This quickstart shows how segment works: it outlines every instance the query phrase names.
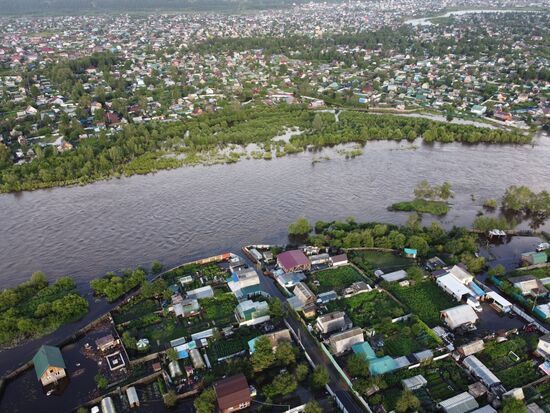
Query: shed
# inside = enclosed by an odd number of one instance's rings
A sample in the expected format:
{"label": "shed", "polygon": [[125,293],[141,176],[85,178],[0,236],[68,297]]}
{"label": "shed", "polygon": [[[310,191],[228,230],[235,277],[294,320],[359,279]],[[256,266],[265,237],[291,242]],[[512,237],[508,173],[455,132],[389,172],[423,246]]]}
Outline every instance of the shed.
{"label": "shed", "polygon": [[183,375],[183,374],[178,362],[176,361],[171,361],[168,366],[170,374],[171,377],[174,378],[178,377]]}
{"label": "shed", "polygon": [[406,257],[409,258],[416,258],[417,254],[417,250],[416,249],[406,248],[405,247],[404,252]]}
{"label": "shed", "polygon": [[333,267],[336,267],[346,265],[348,264],[348,258],[346,254],[340,254],[342,255],[337,255],[330,258],[331,262]]}
{"label": "shed", "polygon": [[48,345],[42,345],[32,359],[34,366],[36,375],[38,380],[45,386],[66,377],[66,367],[60,350],[56,347]]}
{"label": "shed", "polygon": [[373,376],[386,374],[397,369],[398,365],[392,357],[388,356],[382,356],[384,357],[374,359],[369,361],[369,371]]}
{"label": "shed", "polygon": [[470,372],[472,374],[479,379],[489,388],[493,386],[501,383],[499,379],[474,355],[472,355],[465,358],[463,362],[465,366]]}
{"label": "shed", "polygon": [[427,380],[421,375],[417,375],[410,378],[405,379],[401,380],[404,389],[407,390],[411,391],[419,389],[423,387],[427,384]]}
{"label": "shed", "polygon": [[512,310],[513,304],[510,302],[505,298],[496,292],[494,291],[489,291],[486,296],[490,299],[494,307],[503,312],[506,313],[510,312]]}
{"label": "shed", "polygon": [[536,265],[546,263],[548,259],[546,252],[542,251],[543,252],[531,252],[523,253],[521,256],[521,260],[525,262],[530,265]]}
{"label": "shed", "polygon": [[191,349],[189,352],[193,366],[197,369],[205,368],[205,364],[203,359],[198,349]]}
{"label": "shed", "polygon": [[480,339],[479,339],[463,345],[457,348],[457,351],[461,354],[466,357],[481,351],[484,349],[484,341]]}
{"label": "shed", "polygon": [[450,398],[439,403],[440,408],[446,413],[465,413],[475,409],[479,407],[479,405],[475,399],[468,392],[464,392]]}
{"label": "shed", "polygon": [[141,406],[140,405],[140,404],[137,392],[135,387],[133,386],[128,388],[127,388],[126,392],[130,408],[137,407]]}

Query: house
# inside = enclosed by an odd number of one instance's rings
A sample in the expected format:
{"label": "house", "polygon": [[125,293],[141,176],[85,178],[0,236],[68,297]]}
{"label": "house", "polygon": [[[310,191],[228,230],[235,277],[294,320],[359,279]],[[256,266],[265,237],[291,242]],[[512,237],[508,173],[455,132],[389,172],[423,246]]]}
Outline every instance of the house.
{"label": "house", "polygon": [[484,348],[484,341],[480,339],[479,339],[463,345],[457,348],[457,350],[462,356],[466,357],[479,352],[483,350]]}
{"label": "house", "polygon": [[330,257],[328,254],[324,253],[325,254],[319,254],[310,256],[309,258],[311,265],[319,265],[328,264],[330,261]]}
{"label": "house", "polygon": [[67,376],[65,364],[60,350],[56,347],[48,345],[42,345],[32,360],[37,378],[41,382],[44,387],[60,380]]}
{"label": "house", "polygon": [[522,295],[527,296],[531,296],[534,298],[544,296],[548,294],[548,290],[546,288],[538,278],[528,275],[524,275],[526,276],[521,276],[509,278],[509,281],[512,283],[514,287],[521,290]]}
{"label": "house", "polygon": [[311,263],[307,257],[302,251],[298,250],[292,250],[290,251],[286,251],[282,253],[277,256],[277,264],[286,272],[290,272],[308,270],[311,268]]}
{"label": "house", "polygon": [[473,106],[470,111],[471,111],[471,113],[477,116],[483,116],[485,113],[487,109],[485,106],[477,105],[473,105]]}
{"label": "house", "polygon": [[341,311],[336,311],[318,317],[315,326],[318,331],[324,334],[330,333],[336,331],[341,331],[345,329],[347,325],[345,312]]}
{"label": "house", "polygon": [[458,281],[465,285],[467,285],[474,281],[474,276],[468,272],[465,268],[460,265],[454,265],[449,272],[450,276],[451,275]]}
{"label": "house", "polygon": [[425,269],[431,272],[435,271],[442,268],[446,266],[445,262],[438,257],[437,256],[431,258],[427,260],[425,265]]}
{"label": "house", "polygon": [[293,272],[285,273],[284,271],[278,270],[281,274],[276,274],[276,279],[278,283],[286,288],[290,288],[295,286],[298,283],[305,280],[307,278],[303,272]]}
{"label": "house", "polygon": [[550,357],[550,334],[546,334],[542,336],[539,339],[537,346],[537,352],[541,354],[542,356],[546,358]]}
{"label": "house", "polygon": [[360,342],[352,345],[353,352],[367,361],[370,374],[374,376],[381,375],[385,374],[398,369],[399,365],[396,360],[389,356],[377,357],[374,351],[368,342]]}
{"label": "house", "polygon": [[542,251],[540,252],[531,252],[523,253],[521,256],[521,261],[527,264],[528,265],[534,265],[543,264],[547,262],[548,258],[546,252]]}
{"label": "house", "polygon": [[260,286],[260,280],[257,271],[252,268],[246,268],[242,269],[239,269],[233,272],[231,277],[228,281],[228,285],[231,290],[237,299],[247,299],[256,295],[261,294],[262,290]]}
{"label": "house", "polygon": [[173,305],[173,309],[176,316],[187,317],[191,317],[199,314],[201,308],[199,303],[197,299],[188,299],[183,300],[180,302]]}
{"label": "house", "polygon": [[315,295],[310,289],[307,285],[302,282],[299,282],[295,287],[293,291],[294,295],[298,298],[303,305],[304,306],[308,304],[312,304],[316,302],[316,297]]}
{"label": "house", "polygon": [[235,314],[240,325],[248,325],[248,326],[262,323],[270,319],[269,312],[269,307],[267,302],[263,301],[255,302],[250,300],[246,300],[238,304],[235,310]]}
{"label": "house", "polygon": [[117,345],[117,340],[115,340],[112,334],[98,338],[95,342],[97,349],[102,352],[108,350]]}
{"label": "house", "polygon": [[236,375],[226,378],[213,384],[214,391],[216,396],[219,412],[224,413],[230,413],[244,409],[250,406],[251,402],[251,394],[249,385],[244,374],[241,373]]}
{"label": "house", "polygon": [[362,281],[358,281],[353,283],[348,287],[342,291],[343,296],[346,298],[362,293],[364,293],[372,291],[372,288],[366,283]]}
{"label": "house", "polygon": [[336,355],[342,354],[351,348],[355,344],[364,342],[363,332],[361,328],[357,327],[346,331],[334,334],[329,338],[329,345],[332,353]]}
{"label": "house", "polygon": [[337,267],[345,265],[349,264],[348,263],[348,259],[346,254],[342,254],[331,257],[330,260],[331,262],[333,267]]}
{"label": "house", "polygon": [[512,116],[510,113],[502,111],[503,110],[496,110],[494,114],[494,118],[500,121],[507,122],[505,121],[510,121],[512,120]]}
{"label": "house", "polygon": [[332,290],[322,293],[318,294],[317,299],[317,304],[325,304],[331,301],[337,300],[338,296],[336,292]]}
{"label": "house", "polygon": [[474,397],[467,392],[464,392],[448,399],[444,400],[439,403],[439,407],[446,413],[466,413],[478,408],[480,406],[477,402]]}
{"label": "house", "polygon": [[202,287],[192,290],[187,291],[186,296],[187,294],[187,298],[192,299],[197,299],[210,298],[214,296],[214,292],[211,286],[207,284],[207,286]]}
{"label": "house", "polygon": [[468,305],[464,304],[445,310],[441,311],[441,317],[450,329],[454,330],[460,327],[469,327],[474,326],[477,321],[478,321],[478,317],[474,309]]}
{"label": "house", "polygon": [[473,295],[473,291],[460,282],[450,273],[439,277],[436,281],[437,285],[450,295],[454,297],[458,302],[462,301],[466,296]]}

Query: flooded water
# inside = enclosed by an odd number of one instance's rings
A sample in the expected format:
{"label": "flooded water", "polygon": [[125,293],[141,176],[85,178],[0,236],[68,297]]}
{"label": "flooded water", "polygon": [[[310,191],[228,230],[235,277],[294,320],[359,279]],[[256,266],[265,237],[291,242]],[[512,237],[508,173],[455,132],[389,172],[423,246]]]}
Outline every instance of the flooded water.
{"label": "flooded water", "polygon": [[[247,243],[285,243],[288,223],[303,215],[312,221],[339,219],[352,215],[358,220],[405,223],[408,214],[387,211],[387,207],[394,202],[410,199],[415,185],[424,178],[432,183],[451,182],[456,193],[451,211],[441,220],[445,227],[471,224],[486,198],[498,198],[509,185],[526,185],[536,190],[548,189],[550,178],[550,138],[538,138],[536,145],[516,146],[443,144],[427,145],[422,143],[374,142],[367,144],[361,157],[347,160],[332,149],[318,153],[303,153],[274,160],[245,160],[236,164],[192,167],[100,182],[85,186],[0,195],[0,217],[2,232],[0,239],[0,286],[4,288],[15,285],[27,279],[33,271],[41,270],[51,277],[72,274],[83,287],[91,279],[112,270],[160,261],[168,265],[226,250],[234,250]],[[331,160],[313,164],[312,159],[329,154]]]}

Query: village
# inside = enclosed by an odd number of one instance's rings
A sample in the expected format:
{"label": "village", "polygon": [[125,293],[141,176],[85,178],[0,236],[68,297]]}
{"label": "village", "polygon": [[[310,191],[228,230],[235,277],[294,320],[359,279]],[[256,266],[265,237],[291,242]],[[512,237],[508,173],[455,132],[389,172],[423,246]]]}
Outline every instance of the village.
{"label": "village", "polygon": [[398,250],[375,248],[333,249],[307,245],[291,248],[266,245],[244,246],[240,254],[225,253],[164,271],[121,302],[73,344],[62,347],[43,345],[33,358],[34,368],[26,373],[19,384],[33,389],[30,405],[56,406],[62,400],[63,411],[94,412],[156,411],[193,401],[196,412],[245,410],[293,412],[342,411],[346,412],[435,411],[450,413],[513,411],[521,406],[534,413],[550,411],[550,310],[548,244],[535,237],[508,237],[499,230],[486,234],[489,244],[480,244],[479,253],[489,259],[489,271],[474,276],[463,263],[448,265],[446,253],[436,255],[408,247]]}
{"label": "village", "polygon": [[[435,24],[414,24],[420,2],[425,13],[436,15],[447,7],[447,2],[425,1],[350,3],[336,9],[327,4],[305,4],[290,10],[270,11],[241,16],[209,14],[128,16],[41,17],[10,20],[1,30],[0,65],[0,140],[10,152],[2,157],[7,164],[23,164],[44,156],[45,149],[51,147],[58,153],[70,151],[85,139],[111,135],[129,125],[183,121],[220,111],[236,104],[243,107],[286,104],[303,105],[312,110],[323,110],[327,107],[420,116],[525,132],[548,123],[550,117],[548,59],[544,52],[548,38],[547,13],[530,9],[499,15],[488,13],[455,15]],[[477,38],[498,36],[494,47],[478,44]],[[487,1],[486,8],[506,9],[507,2]],[[530,33],[517,39],[517,32],[530,27]],[[227,40],[237,41],[237,45],[229,46]],[[360,37],[373,32],[373,38]],[[291,44],[282,39],[295,39]],[[45,170],[44,175],[57,173]]]}

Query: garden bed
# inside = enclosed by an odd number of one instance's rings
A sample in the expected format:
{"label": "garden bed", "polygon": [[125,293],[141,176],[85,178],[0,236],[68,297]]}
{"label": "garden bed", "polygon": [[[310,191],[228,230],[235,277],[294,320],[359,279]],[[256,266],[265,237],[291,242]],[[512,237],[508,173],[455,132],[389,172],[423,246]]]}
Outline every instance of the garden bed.
{"label": "garden bed", "polygon": [[[333,290],[339,292],[353,283],[359,281],[364,281],[364,279],[360,273],[356,269],[351,266],[344,266],[342,267],[332,268],[315,272],[310,275],[308,282],[309,287],[317,294]],[[318,286],[313,281],[318,281],[319,285]]]}

